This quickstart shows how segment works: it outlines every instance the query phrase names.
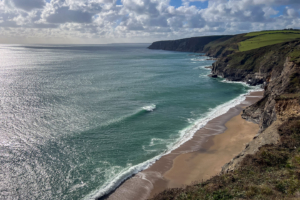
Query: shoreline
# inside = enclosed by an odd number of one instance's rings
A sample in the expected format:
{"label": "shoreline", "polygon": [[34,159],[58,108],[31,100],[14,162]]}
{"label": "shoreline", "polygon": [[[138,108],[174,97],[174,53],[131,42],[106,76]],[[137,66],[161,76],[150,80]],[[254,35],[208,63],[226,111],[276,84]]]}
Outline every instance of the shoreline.
{"label": "shoreline", "polygon": [[[240,115],[244,108],[251,105],[261,99],[264,91],[255,91],[245,95],[246,99],[225,113],[211,120],[203,127],[194,134],[193,138],[183,144],[178,148],[163,156],[147,169],[140,172],[125,181],[115,190],[113,192],[97,199],[107,199],[111,200],[120,199],[147,199],[152,197],[156,194],[168,188],[180,187],[195,182],[208,179],[212,176],[216,175],[221,171],[221,167],[232,159],[236,155],[242,151],[247,143],[251,141],[253,137],[257,134],[258,129],[258,125],[247,121],[241,118]],[[244,142],[237,148],[231,144],[228,146],[223,141],[229,141],[230,137],[226,132],[236,132],[236,128],[232,127],[232,119],[234,123],[239,125],[243,124],[249,126],[245,130],[251,129],[254,134],[245,139],[245,135],[239,139],[244,139]],[[225,149],[230,150],[229,146],[232,146],[230,153],[226,155],[226,159],[219,159],[224,157],[224,154],[220,153]],[[210,164],[203,165],[203,163],[209,163],[208,161],[204,162],[199,162],[204,159],[209,160],[214,166]],[[193,171],[193,173],[186,173],[186,168]],[[233,143],[240,142],[237,138]],[[240,135],[242,134],[237,134],[238,139]],[[220,147],[221,151],[217,148]],[[205,171],[202,169],[208,169]],[[201,169],[201,173],[198,173]],[[250,127],[255,127],[254,129]],[[192,178],[187,177],[192,176]]]}

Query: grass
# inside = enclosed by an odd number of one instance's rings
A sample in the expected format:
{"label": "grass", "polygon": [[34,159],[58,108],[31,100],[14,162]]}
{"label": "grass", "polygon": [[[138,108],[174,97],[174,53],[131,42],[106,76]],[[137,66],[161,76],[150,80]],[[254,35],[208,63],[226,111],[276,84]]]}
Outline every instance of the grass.
{"label": "grass", "polygon": [[294,51],[290,53],[291,61],[296,63],[299,64],[300,64],[300,50],[299,49],[295,49]]}
{"label": "grass", "polygon": [[[256,49],[267,46],[277,44],[294,40],[300,39],[300,30],[276,30],[274,31],[268,31],[254,32],[246,34],[240,34],[232,36],[227,36],[213,41],[205,45],[203,51],[214,57],[222,57],[240,52],[243,52]],[[300,58],[298,57],[297,61],[300,63]]]}
{"label": "grass", "polygon": [[[273,33],[267,32],[263,34],[260,34],[251,38],[246,40],[239,43],[239,51],[246,51],[259,48],[262,47],[280,43],[289,41],[297,39],[300,39],[300,31],[297,32],[285,32],[287,33],[279,32],[275,32]],[[249,34],[245,35],[248,36]]]}
{"label": "grass", "polygon": [[294,73],[289,77],[290,79],[289,86],[288,84],[287,91],[289,93],[299,93],[300,91],[300,72],[296,72]]}
{"label": "grass", "polygon": [[179,188],[167,190],[153,198],[153,200],[206,200],[218,200],[241,199],[264,199],[268,200],[279,199],[295,199],[300,196],[300,118],[291,118],[278,128],[281,139],[280,143],[276,145],[268,145],[261,147],[257,153],[253,155],[247,155],[243,161],[240,168],[232,172],[214,177],[207,181],[184,188],[186,189]]}

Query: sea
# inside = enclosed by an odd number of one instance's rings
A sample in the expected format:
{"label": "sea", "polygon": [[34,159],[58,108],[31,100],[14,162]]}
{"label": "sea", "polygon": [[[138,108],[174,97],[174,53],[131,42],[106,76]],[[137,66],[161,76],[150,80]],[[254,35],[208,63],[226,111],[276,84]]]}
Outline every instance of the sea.
{"label": "sea", "polygon": [[95,199],[111,192],[129,177],[148,167],[161,157],[193,137],[194,133],[211,119],[222,114],[245,99],[244,94],[256,89],[245,84],[229,82],[221,78],[211,78],[207,76],[211,71],[207,67],[215,62],[202,54],[147,49],[150,44],[64,45],[6,45],[0,45],[0,199]]}

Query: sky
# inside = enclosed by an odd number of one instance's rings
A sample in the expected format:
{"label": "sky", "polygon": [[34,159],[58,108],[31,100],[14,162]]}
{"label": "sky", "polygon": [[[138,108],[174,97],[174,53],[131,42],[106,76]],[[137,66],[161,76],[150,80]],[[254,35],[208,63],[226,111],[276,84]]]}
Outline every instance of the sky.
{"label": "sky", "polygon": [[149,43],[159,40],[168,40],[198,36],[211,35],[235,34],[263,30],[270,30],[290,28],[300,29],[300,0],[0,0],[0,43],[45,43],[58,44],[62,43],[81,44],[126,43]]}

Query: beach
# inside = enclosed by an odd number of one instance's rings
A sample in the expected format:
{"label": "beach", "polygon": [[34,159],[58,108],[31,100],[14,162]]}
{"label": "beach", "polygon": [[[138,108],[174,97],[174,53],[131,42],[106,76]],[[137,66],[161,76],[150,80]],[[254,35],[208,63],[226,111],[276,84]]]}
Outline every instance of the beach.
{"label": "beach", "polygon": [[196,132],[192,139],[183,144],[178,148],[168,154],[163,156],[147,169],[138,173],[126,181],[111,194],[100,199],[147,199],[152,197],[156,194],[168,188],[182,187],[194,183],[204,181],[219,173],[223,165],[227,163],[244,149],[247,143],[249,143],[257,133],[259,129],[259,125],[242,119],[241,114],[244,108],[251,105],[261,99],[263,95],[263,91],[256,91],[248,94],[243,102],[232,108],[226,113],[209,121],[205,126]]}

